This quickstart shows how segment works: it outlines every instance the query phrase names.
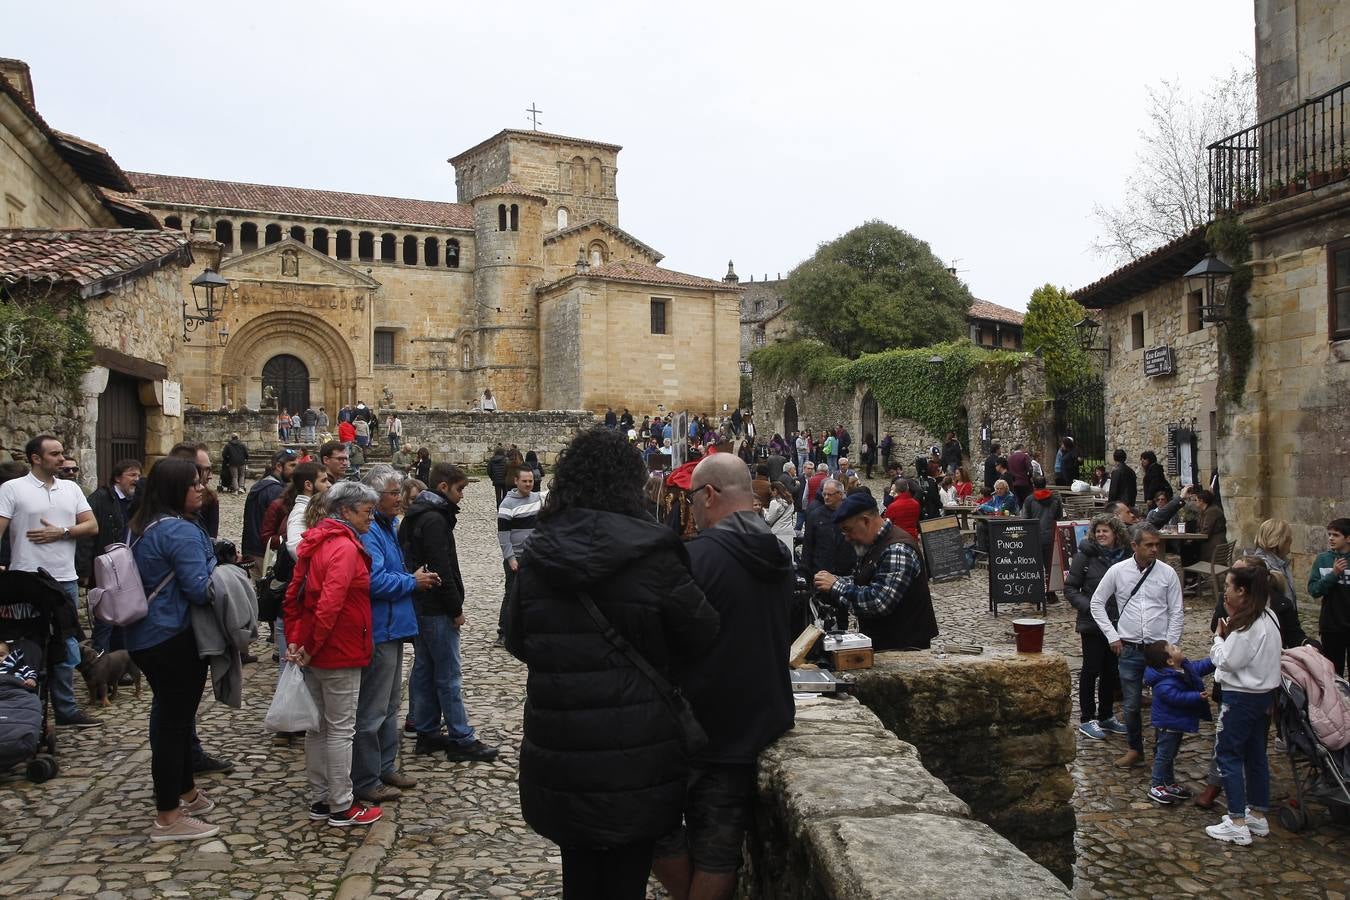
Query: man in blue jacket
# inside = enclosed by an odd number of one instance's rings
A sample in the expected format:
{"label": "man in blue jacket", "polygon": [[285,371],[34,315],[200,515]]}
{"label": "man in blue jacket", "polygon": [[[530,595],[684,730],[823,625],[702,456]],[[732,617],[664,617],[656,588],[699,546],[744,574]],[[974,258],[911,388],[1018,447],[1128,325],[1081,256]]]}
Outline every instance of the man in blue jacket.
{"label": "man in blue jacket", "polygon": [[362,481],[381,495],[370,527],[362,536],[362,541],[371,558],[371,601],[373,652],[370,663],[362,672],[358,698],[351,775],[356,798],[377,804],[397,800],[402,789],[415,787],[416,781],[396,769],[400,732],[402,650],[404,641],[418,634],[413,592],[439,584],[439,577],[424,567],[409,575],[397,538],[397,517],[400,507],[402,474],[387,464],[374,465]]}

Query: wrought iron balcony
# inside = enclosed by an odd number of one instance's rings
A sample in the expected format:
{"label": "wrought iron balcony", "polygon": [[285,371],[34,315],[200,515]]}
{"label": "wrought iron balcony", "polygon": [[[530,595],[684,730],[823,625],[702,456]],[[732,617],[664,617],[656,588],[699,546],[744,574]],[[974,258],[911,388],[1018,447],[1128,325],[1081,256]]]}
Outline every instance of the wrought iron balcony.
{"label": "wrought iron balcony", "polygon": [[1289,110],[1209,145],[1209,184],[1212,213],[1216,215],[1227,210],[1239,211],[1299,193],[1350,176],[1350,125],[1347,121],[1347,102],[1350,98],[1350,81]]}

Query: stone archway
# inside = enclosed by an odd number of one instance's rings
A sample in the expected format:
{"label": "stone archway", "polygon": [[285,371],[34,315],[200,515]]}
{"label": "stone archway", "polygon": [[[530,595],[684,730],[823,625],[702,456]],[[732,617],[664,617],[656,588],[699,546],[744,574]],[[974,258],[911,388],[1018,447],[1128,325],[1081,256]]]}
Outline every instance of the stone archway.
{"label": "stone archway", "polygon": [[858,438],[859,445],[865,440],[876,446],[877,432],[879,425],[879,407],[871,391],[867,391],[860,404],[860,428]]}
{"label": "stone archway", "polygon": [[790,439],[793,432],[799,431],[797,403],[791,395],[784,400],[783,413],[782,436],[786,439]]}
{"label": "stone archway", "polygon": [[320,318],[301,311],[272,311],[256,317],[241,326],[224,350],[221,368],[221,380],[233,385],[236,401],[253,408],[261,407],[263,386],[263,368],[269,360],[282,355],[294,357],[307,370],[309,378],[308,398],[311,404],[325,406],[331,412],[348,402],[354,402],[357,385],[357,371],[354,358],[348,343],[336,329]]}

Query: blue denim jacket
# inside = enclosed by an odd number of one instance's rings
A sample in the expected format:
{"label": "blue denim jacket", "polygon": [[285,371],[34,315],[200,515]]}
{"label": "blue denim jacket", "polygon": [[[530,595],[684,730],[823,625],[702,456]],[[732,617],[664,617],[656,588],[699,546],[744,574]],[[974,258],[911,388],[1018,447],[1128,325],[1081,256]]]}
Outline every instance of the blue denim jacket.
{"label": "blue denim jacket", "polygon": [[371,558],[370,590],[373,642],[377,644],[417,636],[418,628],[413,602],[416,580],[406,569],[402,552],[397,537],[397,522],[376,513],[369,528],[360,538]]}
{"label": "blue denim jacket", "polygon": [[124,628],[125,646],[130,651],[143,650],[157,645],[182,632],[189,624],[189,603],[207,605],[211,573],[217,564],[210,539],[202,528],[186,519],[165,516],[139,538],[133,536],[132,551],[148,597],[171,570],[174,576],[161,592],[150,599],[147,617]]}

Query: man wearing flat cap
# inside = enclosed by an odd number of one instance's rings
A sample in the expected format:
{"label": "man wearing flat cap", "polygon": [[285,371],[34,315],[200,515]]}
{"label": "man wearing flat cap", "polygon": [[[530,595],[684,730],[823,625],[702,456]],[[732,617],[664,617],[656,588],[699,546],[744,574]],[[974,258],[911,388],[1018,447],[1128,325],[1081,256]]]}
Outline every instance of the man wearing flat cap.
{"label": "man wearing flat cap", "polygon": [[850,608],[858,618],[860,631],[872,639],[874,650],[927,649],[938,631],[927,577],[917,543],[903,529],[896,527],[881,515],[871,494],[860,490],[849,494],[834,514],[833,521],[849,542],[862,550],[852,576],[837,576],[826,571],[816,572],[813,586]]}

